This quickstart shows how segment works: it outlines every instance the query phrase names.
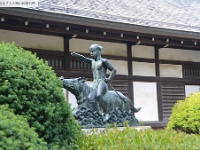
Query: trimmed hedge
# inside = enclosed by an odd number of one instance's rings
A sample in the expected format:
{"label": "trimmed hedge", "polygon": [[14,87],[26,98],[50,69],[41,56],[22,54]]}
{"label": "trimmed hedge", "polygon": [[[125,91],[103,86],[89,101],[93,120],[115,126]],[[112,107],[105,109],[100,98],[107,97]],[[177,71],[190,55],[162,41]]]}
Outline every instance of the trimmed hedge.
{"label": "trimmed hedge", "polygon": [[172,110],[172,113],[169,119],[169,122],[167,126],[167,129],[173,129],[182,131],[187,133],[191,133],[200,134],[200,92],[195,93],[187,97],[186,98],[183,102],[183,100],[179,100],[174,106]]}
{"label": "trimmed hedge", "polygon": [[80,146],[80,150],[199,150],[200,148],[200,136],[194,135],[189,135],[183,132],[179,133],[173,130],[156,130],[148,129],[140,131],[138,131],[135,129],[128,127],[121,131],[116,128],[112,129],[113,130],[109,129],[103,133],[98,134],[94,134],[87,136],[81,141]]}
{"label": "trimmed hedge", "polygon": [[24,50],[23,48],[17,47],[13,44],[8,44],[2,43],[0,46],[0,105],[7,104],[13,109],[15,113],[21,115],[26,118],[30,125],[30,126],[35,128],[40,138],[44,138],[44,140],[48,143],[48,147],[54,149],[58,148],[59,149],[70,149],[77,146],[77,141],[81,133],[80,127],[77,124],[71,112],[70,106],[65,100],[62,91],[62,83],[59,78],[57,78],[53,70],[42,60],[36,57],[36,55]]}
{"label": "trimmed hedge", "polygon": [[24,149],[35,150],[47,150],[47,143],[43,141],[45,140],[40,139],[38,135],[34,130],[33,128],[30,128],[28,123],[25,118],[21,117],[23,116],[16,115],[5,105],[1,105],[0,108],[0,150],[20,150]]}

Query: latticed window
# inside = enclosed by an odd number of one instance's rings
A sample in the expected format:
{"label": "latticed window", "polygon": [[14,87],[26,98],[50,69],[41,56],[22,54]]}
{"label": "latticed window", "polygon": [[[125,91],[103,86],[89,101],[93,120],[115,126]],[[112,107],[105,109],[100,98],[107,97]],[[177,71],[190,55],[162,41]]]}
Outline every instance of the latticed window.
{"label": "latticed window", "polygon": [[161,92],[162,100],[163,114],[163,118],[164,120],[169,118],[169,117],[171,113],[172,108],[177,101],[178,100],[183,100],[185,97],[185,88],[184,84],[168,83],[161,83]]}
{"label": "latticed window", "polygon": [[189,66],[183,66],[183,76],[184,78],[188,78],[192,77],[192,78],[196,77],[200,77],[200,65],[198,66],[191,66],[187,65]]}

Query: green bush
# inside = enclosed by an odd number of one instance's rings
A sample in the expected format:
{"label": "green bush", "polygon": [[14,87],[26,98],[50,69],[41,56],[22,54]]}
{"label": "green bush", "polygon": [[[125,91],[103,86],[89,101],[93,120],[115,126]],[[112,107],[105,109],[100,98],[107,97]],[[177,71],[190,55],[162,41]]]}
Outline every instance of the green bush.
{"label": "green bush", "polygon": [[55,146],[60,149],[63,148],[69,149],[74,146],[76,146],[77,139],[80,135],[81,131],[74,118],[71,112],[70,106],[65,100],[62,91],[62,84],[59,78],[57,78],[54,72],[43,60],[39,59],[32,53],[21,48],[17,47],[13,44],[8,44],[2,43],[0,46],[0,105],[7,104],[13,109],[15,113],[21,115],[26,118],[30,125],[30,126],[35,128],[40,138],[44,138],[50,148],[55,149]]}
{"label": "green bush", "polygon": [[28,123],[25,118],[21,117],[23,116],[16,115],[7,107],[9,106],[1,105],[0,108],[0,150],[20,150],[24,149],[29,150],[47,150],[47,143],[45,142],[41,139],[39,139],[38,135],[34,130],[33,128],[30,128]]}
{"label": "green bush", "polygon": [[169,119],[169,122],[167,126],[167,129],[173,129],[183,131],[187,133],[191,133],[200,134],[200,92],[195,93],[187,97],[186,98],[183,102],[183,100],[179,100],[174,106],[172,110],[172,113]]}
{"label": "green bush", "polygon": [[190,135],[182,132],[180,133],[175,132],[177,131],[171,130],[172,131],[164,130],[155,130],[149,129],[138,131],[135,129],[128,127],[121,131],[116,128],[111,130],[112,129],[109,129],[103,133],[103,132],[99,134],[93,134],[85,137],[80,145],[80,150],[199,150],[200,148],[199,141],[200,143],[200,136],[194,135]]}

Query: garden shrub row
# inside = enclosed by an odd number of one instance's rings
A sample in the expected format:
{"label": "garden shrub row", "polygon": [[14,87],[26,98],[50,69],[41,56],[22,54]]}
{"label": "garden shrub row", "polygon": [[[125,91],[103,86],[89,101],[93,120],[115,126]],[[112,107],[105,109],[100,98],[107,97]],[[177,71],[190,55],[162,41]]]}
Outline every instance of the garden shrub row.
{"label": "garden shrub row", "polygon": [[107,129],[106,133],[94,134],[84,137],[80,144],[80,150],[199,150],[200,148],[200,135],[188,134],[181,132],[177,133],[176,131],[172,130],[156,130],[148,129],[140,131],[138,131],[135,129],[128,127],[121,131],[116,128],[112,129]]}

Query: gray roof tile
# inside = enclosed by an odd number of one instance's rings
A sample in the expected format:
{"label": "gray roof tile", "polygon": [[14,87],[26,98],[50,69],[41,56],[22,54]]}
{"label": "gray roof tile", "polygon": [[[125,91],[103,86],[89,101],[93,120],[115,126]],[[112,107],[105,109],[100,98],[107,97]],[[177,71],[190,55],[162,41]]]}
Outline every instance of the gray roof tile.
{"label": "gray roof tile", "polygon": [[39,7],[35,8],[29,8],[32,9],[61,14],[66,14],[70,15],[96,19],[101,20],[105,20],[115,22],[120,22],[124,23],[131,24],[146,26],[163,28],[181,30],[187,31],[200,32],[200,0],[39,0]]}

